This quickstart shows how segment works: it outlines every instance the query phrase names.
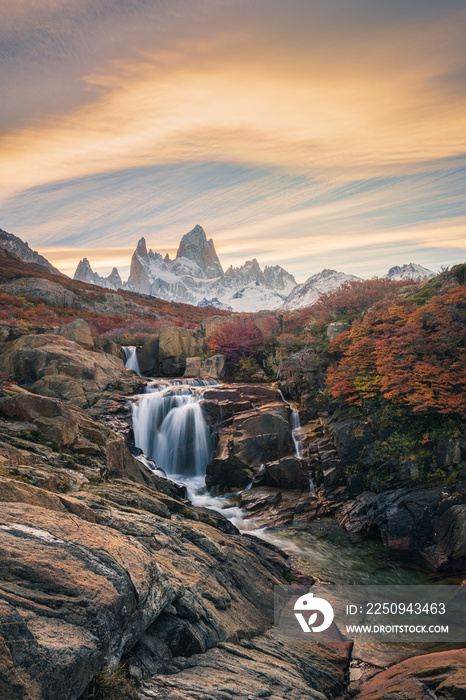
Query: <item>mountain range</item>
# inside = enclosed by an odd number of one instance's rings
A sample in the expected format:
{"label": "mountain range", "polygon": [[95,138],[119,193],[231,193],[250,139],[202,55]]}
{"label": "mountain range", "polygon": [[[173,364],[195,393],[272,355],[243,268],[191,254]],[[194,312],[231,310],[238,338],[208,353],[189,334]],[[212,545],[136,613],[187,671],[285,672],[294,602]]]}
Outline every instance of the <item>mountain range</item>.
{"label": "mountain range", "polygon": [[279,265],[267,266],[262,270],[256,258],[239,267],[230,266],[225,272],[216,252],[213,240],[207,238],[203,228],[198,225],[182,237],[175,259],[147,249],[145,238],[141,238],[131,259],[130,274],[126,283],[122,283],[116,267],[108,277],[102,277],[93,271],[87,259],[80,261],[74,279],[113,289],[121,288],[155,296],[167,300],[202,306],[210,306],[238,312],[277,308],[282,306],[290,293],[297,285],[295,278]]}
{"label": "mountain range", "polygon": [[[283,308],[293,310],[312,305],[323,294],[332,291],[345,283],[362,279],[353,275],[327,269],[311,276],[303,284],[297,284],[294,276],[278,265],[262,267],[255,258],[238,267],[231,266],[224,271],[215,249],[213,239],[207,239],[204,229],[197,225],[182,237],[174,260],[148,249],[144,238],[140,239],[132,256],[129,279],[124,283],[116,267],[107,278],[94,272],[88,259],[84,257],[78,265],[73,279],[109,289],[133,291],[157,297],[166,301],[186,303],[201,307],[212,306],[221,309],[239,312],[250,312]],[[42,265],[55,274],[63,275],[42,256],[33,250],[18,237],[0,230],[0,246],[8,249],[25,261]],[[395,280],[416,281],[427,280],[435,276],[434,272],[417,264],[411,263],[391,268],[384,277]]]}

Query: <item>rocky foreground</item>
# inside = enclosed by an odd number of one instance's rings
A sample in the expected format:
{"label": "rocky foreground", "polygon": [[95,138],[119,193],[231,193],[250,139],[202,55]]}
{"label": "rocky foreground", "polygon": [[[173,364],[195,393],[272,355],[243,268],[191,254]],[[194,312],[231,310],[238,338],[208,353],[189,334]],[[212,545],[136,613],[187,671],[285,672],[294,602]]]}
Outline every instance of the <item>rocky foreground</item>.
{"label": "rocky foreground", "polygon": [[[445,651],[405,661],[366,679],[359,689],[348,686],[349,645],[340,642],[327,647],[304,643],[290,645],[272,636],[273,586],[294,580],[286,554],[252,537],[242,535],[219,513],[190,505],[182,488],[153,473],[131,455],[124,438],[101,420],[117,396],[138,392],[141,379],[125,370],[121,358],[99,346],[73,327],[58,334],[24,337],[4,345],[0,354],[0,370],[9,374],[18,384],[3,380],[0,398],[0,698],[7,700],[68,700],[91,697],[92,680],[101,669],[111,669],[124,661],[134,697],[197,700],[237,698],[305,699],[343,698],[347,692],[358,692],[366,699],[439,698],[466,698],[466,650]],[[270,460],[265,486],[285,493],[283,459],[288,458],[291,435],[286,410],[272,389],[231,389],[244,410],[232,413],[220,436],[218,460],[226,459],[233,434],[233,458],[243,465],[248,477],[255,474],[264,449],[277,458]],[[206,395],[206,409],[213,426],[221,423],[233,404],[232,395]],[[213,481],[221,479],[213,465],[209,468]],[[263,434],[277,436],[267,442]]]}

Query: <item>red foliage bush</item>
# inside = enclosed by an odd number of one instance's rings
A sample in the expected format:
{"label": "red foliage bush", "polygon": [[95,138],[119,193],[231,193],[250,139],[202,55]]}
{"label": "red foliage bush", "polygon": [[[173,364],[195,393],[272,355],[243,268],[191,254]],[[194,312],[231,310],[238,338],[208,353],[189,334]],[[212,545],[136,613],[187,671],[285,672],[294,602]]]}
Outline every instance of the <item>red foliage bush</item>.
{"label": "red foliage bush", "polygon": [[243,357],[249,356],[257,354],[262,347],[264,342],[262,333],[252,320],[248,318],[237,317],[221,325],[210,337],[208,341],[208,349],[213,354],[225,354],[230,361],[236,361]]}

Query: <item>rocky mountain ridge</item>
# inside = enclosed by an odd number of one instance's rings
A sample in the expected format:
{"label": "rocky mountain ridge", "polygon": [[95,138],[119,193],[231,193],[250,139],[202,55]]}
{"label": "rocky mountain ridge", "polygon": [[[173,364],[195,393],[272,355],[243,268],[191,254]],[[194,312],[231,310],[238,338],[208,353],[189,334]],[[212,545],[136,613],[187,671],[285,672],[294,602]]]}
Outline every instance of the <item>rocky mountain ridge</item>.
{"label": "rocky mountain ridge", "polygon": [[0,228],[0,247],[4,248],[17,255],[23,261],[40,265],[44,267],[54,274],[60,276],[64,275],[57,269],[44,257],[29,247],[28,243],[23,241],[18,237],[5,231]]}

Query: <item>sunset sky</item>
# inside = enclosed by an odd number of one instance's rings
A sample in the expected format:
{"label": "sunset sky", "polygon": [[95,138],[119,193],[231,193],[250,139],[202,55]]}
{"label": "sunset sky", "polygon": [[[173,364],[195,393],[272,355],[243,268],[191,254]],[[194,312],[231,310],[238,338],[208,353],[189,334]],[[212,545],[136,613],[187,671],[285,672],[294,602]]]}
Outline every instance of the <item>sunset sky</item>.
{"label": "sunset sky", "polygon": [[384,274],[391,265],[416,262],[435,270],[466,259],[466,2],[460,0],[183,0],[3,0],[0,21],[1,96],[0,123],[0,227],[24,239],[67,274],[72,274],[80,257],[87,256],[96,271],[107,274],[115,264],[125,278],[133,249],[142,234],[154,251],[173,254],[182,235],[199,222],[214,240],[224,268],[256,256],[262,264],[281,264],[301,281],[326,267],[366,277]]}

